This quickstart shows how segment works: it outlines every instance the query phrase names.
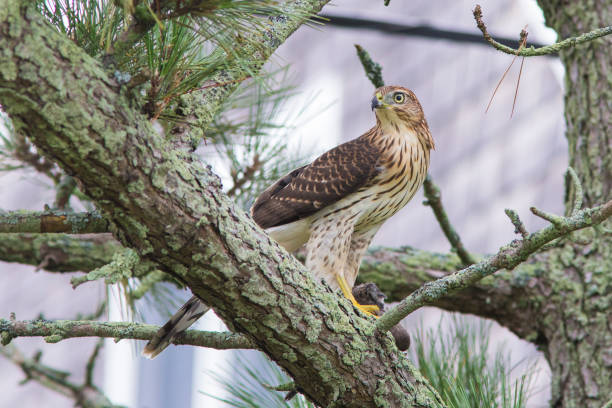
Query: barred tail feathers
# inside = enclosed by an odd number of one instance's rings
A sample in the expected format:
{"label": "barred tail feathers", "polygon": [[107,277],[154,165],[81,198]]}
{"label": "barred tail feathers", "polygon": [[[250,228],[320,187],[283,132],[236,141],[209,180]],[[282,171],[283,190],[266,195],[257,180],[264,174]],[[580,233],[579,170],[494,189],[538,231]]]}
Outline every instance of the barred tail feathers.
{"label": "barred tail feathers", "polygon": [[192,296],[157,332],[151,340],[147,344],[143,350],[142,355],[150,359],[152,359],[164,350],[173,340],[177,336],[186,330],[211,308],[202,302],[196,296]]}

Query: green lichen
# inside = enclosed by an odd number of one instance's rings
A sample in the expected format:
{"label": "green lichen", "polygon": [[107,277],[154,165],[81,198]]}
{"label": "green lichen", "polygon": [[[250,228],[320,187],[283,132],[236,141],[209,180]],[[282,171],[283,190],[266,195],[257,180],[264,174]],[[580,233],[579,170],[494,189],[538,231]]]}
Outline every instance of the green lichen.
{"label": "green lichen", "polygon": [[50,343],[57,343],[63,340],[65,338],[60,334],[54,334],[44,337],[45,342]]}

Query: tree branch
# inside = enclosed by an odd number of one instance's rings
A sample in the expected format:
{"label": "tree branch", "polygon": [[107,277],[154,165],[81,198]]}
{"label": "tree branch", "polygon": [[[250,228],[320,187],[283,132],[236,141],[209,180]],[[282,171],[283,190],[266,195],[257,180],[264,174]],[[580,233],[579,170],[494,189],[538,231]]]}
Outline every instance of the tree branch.
{"label": "tree branch", "polygon": [[121,408],[112,403],[96,386],[87,381],[83,384],[79,385],[68,380],[69,373],[58,370],[40,363],[41,352],[37,353],[34,358],[30,359],[26,357],[16,348],[12,346],[0,347],[0,353],[15,364],[19,366],[26,376],[22,383],[32,380],[75,401],[75,406],[85,408]]}
{"label": "tree branch", "polygon": [[[501,271],[470,286],[434,300],[430,305],[453,312],[467,313],[494,320],[508,328],[521,338],[533,340],[537,331],[538,305],[531,302],[529,297],[537,287],[533,288],[534,280],[546,271],[546,265],[539,260],[531,260],[521,264],[511,271]],[[387,296],[386,301],[397,302],[405,298],[425,284],[449,275],[460,269],[462,263],[456,254],[439,254],[407,247],[400,248],[374,248],[367,252],[362,262],[358,277],[358,282],[374,282]]]}
{"label": "tree branch", "polygon": [[471,285],[501,269],[511,270],[524,261],[532,254],[553,240],[580,229],[597,225],[612,215],[612,200],[599,207],[579,211],[570,217],[559,217],[555,218],[556,223],[548,226],[537,232],[531,234],[522,240],[516,240],[501,248],[497,254],[458,272],[424,285],[405,299],[397,306],[378,319],[376,325],[379,330],[388,330],[413,311],[425,305],[431,304],[444,296],[457,290],[465,288]]}
{"label": "tree branch", "polygon": [[[51,321],[41,320],[19,321],[0,319],[0,332],[3,346],[7,344],[13,339],[19,337],[44,337],[45,342],[54,343],[70,338],[88,337],[115,338],[117,342],[122,339],[145,340],[150,340],[160,328],[159,326],[128,322],[109,322],[61,320]],[[217,332],[189,330],[175,337],[171,343],[178,345],[188,345],[211,348],[222,350],[233,349],[250,349],[255,348],[254,343],[243,335],[229,332]]]}
{"label": "tree branch", "polygon": [[111,234],[87,234],[75,236],[49,233],[43,234],[13,233],[0,233],[0,260],[6,262],[14,262],[36,266],[41,269],[53,272],[71,272],[80,271],[87,272],[100,267],[110,262],[114,253],[126,249],[113,238]]}
{"label": "tree branch", "polygon": [[482,19],[482,10],[480,5],[476,5],[473,14],[478,27],[483,34],[484,39],[496,49],[505,53],[525,57],[539,56],[556,53],[563,49],[594,40],[607,35],[612,34],[612,26],[603,27],[578,36],[569,38],[551,45],[538,48],[530,47],[524,47],[517,49],[512,48],[495,41],[488,32],[485,24]]}
{"label": "tree branch", "polygon": [[[373,332],[372,320],[357,313],[349,301],[319,284],[297,260],[283,250],[223,193],[218,178],[185,152],[171,150],[164,135],[160,135],[92,59],[50,27],[27,4],[8,2],[0,15],[0,47],[4,50],[0,74],[0,101],[19,130],[24,132],[46,155],[53,157],[66,172],[77,176],[82,190],[117,228],[116,235],[123,244],[136,250],[141,258],[150,260],[184,283],[219,315],[232,331],[244,333],[263,351],[286,370],[309,398],[320,406],[375,407],[381,399],[391,406],[439,407],[443,405],[437,393],[397,349],[390,334]],[[246,49],[241,55],[261,64],[306,18],[297,18],[294,14],[275,20],[261,33],[264,52]],[[206,94],[202,109],[212,116],[233,87],[228,85]],[[304,10],[305,14],[319,11],[325,1],[304,0],[283,3],[287,8]],[[230,68],[213,79],[233,80],[237,71]]]}
{"label": "tree branch", "polygon": [[92,212],[78,213],[62,211],[50,211],[19,211],[3,213],[0,214],[0,233],[65,233],[76,234],[99,233],[109,232],[109,223],[97,212]]}

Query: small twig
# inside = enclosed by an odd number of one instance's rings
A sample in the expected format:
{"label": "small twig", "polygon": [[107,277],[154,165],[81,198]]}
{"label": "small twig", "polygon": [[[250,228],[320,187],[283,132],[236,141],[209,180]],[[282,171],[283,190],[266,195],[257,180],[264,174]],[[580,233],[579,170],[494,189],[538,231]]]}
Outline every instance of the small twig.
{"label": "small twig", "polygon": [[93,351],[88,360],[86,365],[85,376],[85,381],[83,385],[93,387],[93,371],[95,364],[97,358],[100,350],[104,344],[104,339],[100,338],[96,344]]}
{"label": "small twig", "polygon": [[561,225],[564,221],[564,217],[559,216],[539,209],[535,207],[530,207],[530,211],[535,215],[548,221],[555,225]]}
{"label": "small twig", "polygon": [[148,1],[138,5],[135,9],[126,11],[131,13],[132,20],[127,28],[121,34],[117,39],[114,44],[111,44],[102,59],[105,66],[109,67],[113,66],[117,63],[115,55],[122,55],[141,39],[147,32],[155,26],[157,17],[154,12],[149,12]]}
{"label": "small twig", "polygon": [[556,53],[563,49],[594,40],[595,39],[612,33],[612,26],[602,27],[576,37],[569,38],[551,45],[538,48],[530,47],[518,50],[504,45],[494,40],[488,32],[485,24],[482,19],[482,10],[480,5],[476,5],[473,14],[478,27],[483,34],[484,39],[496,49],[505,53],[520,56],[528,57],[546,55]]}
{"label": "small twig", "polygon": [[106,301],[102,301],[93,313],[84,315],[80,313],[77,314],[75,319],[73,320],[95,320],[99,318],[103,315],[106,310],[107,303]]}
{"label": "small twig", "polygon": [[232,173],[233,185],[231,189],[226,192],[227,196],[234,197],[237,191],[243,187],[248,181],[252,180],[256,172],[260,169],[262,164],[258,154],[256,154],[253,159],[253,163],[249,165],[245,168],[241,177],[237,176],[238,172],[234,170]]}
{"label": "small twig", "polygon": [[295,382],[289,382],[287,383],[286,383],[274,386],[269,384],[262,383],[262,384],[265,388],[269,390],[282,392],[293,391],[297,388]]}
{"label": "small twig", "polygon": [[47,388],[74,400],[75,406],[83,408],[120,408],[115,405],[103,394],[99,388],[92,384],[86,383],[79,385],[68,380],[70,373],[55,369],[40,362],[42,354],[40,351],[35,354],[33,358],[27,358],[14,346],[0,348],[0,353],[16,365],[19,366],[25,375],[25,379],[21,381],[21,384],[31,381],[35,381]]}
{"label": "small twig", "polygon": [[295,397],[298,392],[297,386],[296,386],[295,382],[287,382],[289,383],[282,384],[275,386],[263,383],[262,384],[265,388],[272,391],[283,392],[288,392],[284,399],[288,401]]}
{"label": "small twig", "polygon": [[451,224],[441,201],[441,194],[439,189],[428,174],[423,184],[424,190],[424,194],[427,200],[424,204],[430,206],[432,209],[436,218],[453,249],[457,254],[465,267],[475,263],[475,260],[472,256],[465,248],[458,234]]}
{"label": "small twig", "polygon": [[515,231],[514,232],[518,234],[520,233],[523,238],[526,238],[529,234],[519,216],[514,210],[510,209],[505,209],[504,211],[515,227]]}
{"label": "small twig", "polygon": [[56,187],[55,207],[61,210],[65,209],[76,187],[76,182],[74,178],[70,176],[64,175]]}
{"label": "small twig", "polygon": [[127,248],[122,251],[116,252],[113,256],[111,262],[93,270],[84,275],[72,277],[70,281],[74,289],[84,283],[104,278],[106,284],[113,284],[125,278],[129,278],[135,275],[133,272],[140,261],[138,254],[132,249]]}
{"label": "small twig", "polygon": [[570,214],[575,215],[577,211],[581,210],[584,195],[582,185],[580,180],[577,174],[573,168],[570,165],[567,170],[567,174],[569,175],[572,180],[574,188],[574,200],[572,209]]}
{"label": "small twig", "polygon": [[561,222],[550,225],[532,234],[521,240],[516,240],[501,248],[495,255],[455,273],[425,284],[401,301],[397,306],[380,317],[376,322],[376,327],[382,331],[388,331],[410,313],[425,305],[431,304],[450,293],[470,286],[501,269],[511,270],[524,261],[532,254],[539,250],[546,244],[556,239],[567,235],[572,232],[580,229],[597,225],[612,216],[612,200],[599,207],[580,210],[574,215],[570,217],[557,217]]}

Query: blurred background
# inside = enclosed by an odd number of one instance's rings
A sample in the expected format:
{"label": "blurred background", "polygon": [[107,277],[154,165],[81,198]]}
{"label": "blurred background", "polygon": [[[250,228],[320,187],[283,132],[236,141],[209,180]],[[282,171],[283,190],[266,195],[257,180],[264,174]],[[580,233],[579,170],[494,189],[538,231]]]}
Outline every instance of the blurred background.
{"label": "blurred background", "polygon": [[[513,118],[510,118],[521,60],[517,59],[498,91],[487,114],[485,109],[497,84],[514,57],[495,51],[483,42],[457,42],[461,32],[480,36],[472,15],[473,1],[414,0],[408,1],[394,0],[385,8],[382,0],[337,0],[323,9],[332,22],[301,27],[277,52],[266,68],[271,71],[289,65],[289,79],[298,92],[280,114],[298,118],[288,140],[296,156],[313,158],[335,145],[361,135],[375,123],[370,104],[373,89],[357,57],[354,44],[362,45],[383,68],[384,82],[412,88],[420,100],[437,145],[431,157],[430,173],[441,189],[443,202],[450,218],[469,252],[491,253],[514,238],[514,228],[504,214],[504,208],[516,209],[530,231],[543,227],[543,222],[527,210],[532,205],[554,213],[563,213],[563,175],[567,165],[563,112],[563,69],[556,57],[531,58],[524,62]],[[220,351],[171,346],[153,361],[143,359],[132,343],[107,341],[94,376],[113,403],[145,408],[172,407],[211,408],[229,406],[206,394],[222,397],[224,392],[213,374],[231,379],[237,362],[257,358],[254,352]],[[43,309],[47,319],[75,318],[77,312],[90,313],[105,296],[105,289],[96,283],[82,285],[73,291],[66,275],[37,272],[31,267],[0,262],[0,317],[15,311],[18,319],[35,319]],[[409,245],[430,251],[449,252],[449,245],[429,207],[422,205],[423,197],[421,192],[379,232],[373,244],[383,246]],[[529,41],[548,44],[557,40],[554,32],[545,27],[543,17],[534,0],[494,1],[481,0],[485,21],[492,36],[517,39],[521,29],[528,24]],[[55,191],[33,172],[0,174],[0,208],[4,210],[40,210],[54,201]],[[547,365],[539,351],[496,324],[492,330],[492,350],[499,345],[512,352],[513,371],[519,376],[524,365],[535,365],[537,372],[528,407],[547,407],[549,376]],[[23,375],[19,368],[0,357],[2,407],[70,407],[73,401],[31,382],[17,387]],[[67,340],[48,346],[40,339],[19,339],[15,341],[27,354],[44,348],[42,362],[73,372],[76,377],[83,375],[84,363],[94,346],[95,340]],[[405,27],[423,26],[460,33],[454,39],[425,37],[418,33],[384,31],[359,21],[339,26],[333,18],[372,20]],[[409,331],[438,325],[442,311],[425,307],[403,321]],[[197,323],[199,329],[223,330],[222,323],[211,312]],[[168,316],[145,308],[142,319],[148,323],[162,324]],[[118,300],[111,305],[109,320],[124,320]],[[176,294],[183,300],[191,295],[185,291]]]}

